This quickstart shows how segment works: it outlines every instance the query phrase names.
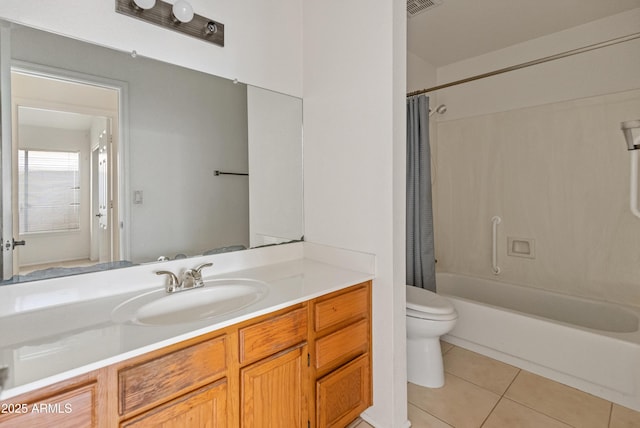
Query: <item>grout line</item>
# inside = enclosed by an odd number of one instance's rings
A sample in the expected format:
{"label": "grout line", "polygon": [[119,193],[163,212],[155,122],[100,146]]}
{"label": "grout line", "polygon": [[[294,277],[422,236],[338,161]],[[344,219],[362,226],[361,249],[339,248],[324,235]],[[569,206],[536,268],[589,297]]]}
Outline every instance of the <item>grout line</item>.
{"label": "grout line", "polygon": [[517,368],[518,371],[505,390],[501,393],[496,392],[489,389],[470,380],[450,372],[445,369],[444,371],[448,374],[462,380],[483,390],[499,396],[499,397],[503,397],[506,392],[513,383],[521,371],[521,369]]}
{"label": "grout line", "polygon": [[502,393],[499,400],[496,403],[489,413],[480,426],[480,428],[482,428],[495,410],[499,403],[504,399],[509,400],[505,395],[506,393],[519,375],[521,373],[522,369],[517,368],[517,370],[516,374],[511,381],[507,387]]}
{"label": "grout line", "polygon": [[516,374],[512,380],[502,394],[502,397],[504,397],[507,392],[513,384],[523,370],[518,368],[518,370]]}
{"label": "grout line", "polygon": [[546,413],[538,409],[536,409],[530,406],[508,397],[502,397],[506,400],[508,400],[520,405],[534,412],[545,416],[556,421],[560,422],[560,423],[573,428],[580,428],[573,425],[566,421],[564,421]]}
{"label": "grout line", "polygon": [[454,428],[453,425],[450,424],[446,421],[435,415],[434,415],[427,411],[422,409],[419,407],[411,403],[407,403],[412,405],[415,407],[420,411],[427,414],[436,419],[440,421],[449,427]]}
{"label": "grout line", "polygon": [[501,396],[497,402],[495,404],[487,415],[482,422],[480,426],[480,428],[485,425],[485,424],[489,418],[495,410],[498,405],[503,399],[505,397]]}
{"label": "grout line", "polygon": [[[568,422],[557,418],[557,417],[550,415],[543,411],[530,406],[517,400],[517,399],[512,397],[508,397],[503,395],[504,398],[521,405],[533,411],[546,416],[557,421],[569,426],[576,428]],[[533,374],[544,378],[553,382],[559,383],[543,376],[537,375],[534,373],[521,369],[520,370],[510,385],[505,392],[506,393],[520,373],[524,372]],[[611,422],[612,412],[613,403],[608,400],[601,399],[609,403],[610,407],[609,416],[608,428]],[[560,383],[560,384],[576,390],[580,392],[585,392],[577,389],[568,385],[565,385]],[[600,398],[588,393],[587,394],[592,396],[596,398]]]}
{"label": "grout line", "polygon": [[477,387],[485,391],[495,395],[501,397],[501,394],[497,393],[479,385],[469,380],[455,374],[449,372],[445,372],[451,376],[455,377],[467,383]]}
{"label": "grout line", "polygon": [[[475,386],[483,390],[499,396],[499,399],[485,418],[480,426],[480,428],[485,425],[490,416],[491,416],[500,402],[504,399],[522,406],[534,412],[545,416],[567,426],[576,428],[566,421],[561,420],[538,409],[532,407],[526,404],[522,403],[516,399],[506,396],[507,393],[522,372],[531,373],[514,366],[517,370],[516,374],[513,378],[505,390],[500,394],[490,390],[469,380],[445,370],[448,375],[455,377],[467,383]],[[421,411],[426,413],[444,423],[450,426],[447,422],[432,414],[417,403],[413,403],[408,401],[408,403],[414,406]],[[604,401],[608,401],[610,406],[607,427],[611,428],[613,407],[613,403],[607,400]],[[444,355],[456,347],[455,345],[453,345],[443,354]]]}

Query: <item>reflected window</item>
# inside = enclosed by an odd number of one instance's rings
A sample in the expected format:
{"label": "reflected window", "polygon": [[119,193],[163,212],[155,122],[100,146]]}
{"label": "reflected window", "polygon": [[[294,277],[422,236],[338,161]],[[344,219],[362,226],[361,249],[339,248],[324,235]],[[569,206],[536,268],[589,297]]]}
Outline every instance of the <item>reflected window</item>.
{"label": "reflected window", "polygon": [[79,168],[80,156],[78,152],[30,150],[19,150],[18,156],[19,210],[19,228],[20,234],[43,232],[74,231],[79,230],[80,216],[80,187]]}

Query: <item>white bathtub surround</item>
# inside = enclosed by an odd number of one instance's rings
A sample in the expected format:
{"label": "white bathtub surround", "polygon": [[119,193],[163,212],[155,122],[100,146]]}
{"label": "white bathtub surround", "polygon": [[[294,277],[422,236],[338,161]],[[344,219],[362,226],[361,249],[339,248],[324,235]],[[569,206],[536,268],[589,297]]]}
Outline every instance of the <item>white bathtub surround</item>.
{"label": "white bathtub surround", "polygon": [[449,342],[568,385],[629,408],[640,411],[640,332],[639,328],[640,310],[632,307],[578,298],[526,287],[454,274],[438,273],[437,278],[438,293],[448,298],[456,308],[459,318],[457,325],[445,338]]}
{"label": "white bathtub surround", "polygon": [[[621,120],[636,119],[640,110],[640,89],[451,120],[437,124],[436,235],[435,239],[439,270],[487,278],[494,277],[492,269],[492,216],[499,214],[502,220],[497,231],[497,259],[501,270],[500,280],[568,294],[640,306],[640,259],[637,245],[640,240],[640,220],[629,211],[629,156],[620,124]],[[508,254],[508,237],[520,237],[535,241],[535,258],[514,257]]]}
{"label": "white bathtub surround", "polygon": [[[294,243],[284,245],[162,263],[156,263],[120,270],[0,287],[0,300],[2,307],[0,318],[0,366],[7,365],[11,368],[8,386],[0,395],[2,400],[157,349],[319,296],[373,278],[374,256],[309,243]],[[229,314],[205,320],[174,325],[152,326],[113,322],[112,311],[117,305],[142,292],[164,287],[165,279],[155,275],[156,270],[169,270],[176,273],[195,266],[203,262],[214,262],[213,266],[202,271],[204,279],[229,278],[255,279],[269,283],[267,296],[252,305]],[[341,259],[341,266],[332,265],[323,261]],[[310,249],[308,257],[305,253],[307,244]],[[355,269],[348,265],[350,261],[354,262]]]}

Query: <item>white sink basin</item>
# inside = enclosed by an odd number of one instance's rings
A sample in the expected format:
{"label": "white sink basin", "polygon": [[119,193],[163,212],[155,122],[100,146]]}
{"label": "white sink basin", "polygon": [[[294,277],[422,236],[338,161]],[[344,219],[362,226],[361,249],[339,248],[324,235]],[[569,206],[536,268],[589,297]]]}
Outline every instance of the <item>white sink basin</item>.
{"label": "white sink basin", "polygon": [[116,322],[146,325],[165,325],[198,321],[230,313],[246,307],[264,298],[269,290],[267,284],[261,281],[249,279],[219,279],[206,281],[204,287],[167,294],[164,289],[156,290],[136,296],[118,305],[112,312],[112,320]]}

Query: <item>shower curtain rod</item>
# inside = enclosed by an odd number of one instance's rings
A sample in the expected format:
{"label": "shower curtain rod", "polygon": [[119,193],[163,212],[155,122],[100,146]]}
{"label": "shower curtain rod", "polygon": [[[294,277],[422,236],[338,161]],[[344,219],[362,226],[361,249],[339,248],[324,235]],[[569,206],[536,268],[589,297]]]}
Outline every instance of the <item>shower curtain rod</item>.
{"label": "shower curtain rod", "polygon": [[597,49],[629,41],[640,38],[640,32],[616,38],[560,53],[530,61],[492,71],[440,85],[421,90],[408,93],[407,97],[414,96],[430,92],[489,77],[547,62],[586,52]]}

